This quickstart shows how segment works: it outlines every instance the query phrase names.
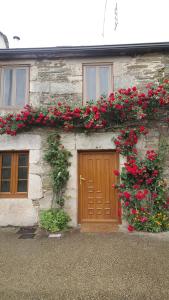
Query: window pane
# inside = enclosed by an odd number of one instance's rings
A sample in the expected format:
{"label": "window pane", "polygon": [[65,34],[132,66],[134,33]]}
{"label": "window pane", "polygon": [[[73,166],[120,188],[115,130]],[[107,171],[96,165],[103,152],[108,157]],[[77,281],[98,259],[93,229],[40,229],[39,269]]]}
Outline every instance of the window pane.
{"label": "window pane", "polygon": [[1,192],[10,192],[10,181],[1,181]]}
{"label": "window pane", "polygon": [[16,105],[19,106],[23,106],[26,102],[25,96],[26,92],[26,69],[16,69]]}
{"label": "window pane", "polygon": [[86,67],[86,92],[87,100],[96,100],[96,67],[95,67],[90,66]]}
{"label": "window pane", "polygon": [[4,69],[3,90],[3,104],[6,106],[11,106],[12,104],[12,84],[13,70],[11,69]]}
{"label": "window pane", "polygon": [[27,179],[27,167],[19,167],[18,172],[18,180],[21,179]]}
{"label": "window pane", "polygon": [[10,179],[11,175],[11,168],[2,168],[2,180],[5,179]]}
{"label": "window pane", "polygon": [[6,152],[6,154],[2,154],[2,167],[11,167],[11,153],[7,154]]}
{"label": "window pane", "polygon": [[27,192],[27,180],[19,180],[18,183],[18,190],[16,191],[21,192]]}
{"label": "window pane", "polygon": [[100,96],[103,95],[107,95],[109,90],[109,72],[110,68],[107,66],[103,66],[105,67],[100,67],[99,70],[99,74],[100,86],[99,93],[100,91]]}
{"label": "window pane", "polygon": [[28,154],[27,153],[23,154],[25,153],[21,154],[19,154],[19,158],[18,163],[19,166],[27,166],[28,164]]}

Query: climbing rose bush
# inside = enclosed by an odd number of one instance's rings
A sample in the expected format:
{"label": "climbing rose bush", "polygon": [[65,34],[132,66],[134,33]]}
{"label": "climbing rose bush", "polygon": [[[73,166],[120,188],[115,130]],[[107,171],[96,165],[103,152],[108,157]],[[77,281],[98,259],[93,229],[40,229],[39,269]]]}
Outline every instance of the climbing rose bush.
{"label": "climbing rose bush", "polygon": [[[149,84],[145,93],[140,92],[136,87],[125,89],[120,89],[116,92],[111,94],[108,98],[101,97],[98,101],[89,103],[85,106],[75,107],[77,106],[70,106],[66,103],[59,102],[55,105],[51,105],[46,108],[34,108],[28,105],[26,105],[22,111],[18,113],[11,113],[0,117],[0,134],[16,135],[16,133],[36,126],[40,127],[49,126],[47,127],[61,128],[65,130],[71,130],[76,129],[88,131],[92,129],[99,129],[103,128],[107,129],[111,128],[116,124],[118,125],[127,122],[137,122],[144,119],[157,118],[159,114],[160,109],[169,105],[169,95],[168,91],[169,87],[169,83],[166,79],[162,84],[155,86],[153,84]],[[164,118],[165,121],[168,121],[168,117],[162,114],[159,118]]]}
{"label": "climbing rose bush", "polygon": [[118,152],[127,157],[120,175],[118,170],[114,170],[114,174],[121,177],[120,178],[121,183],[115,186],[119,188],[119,197],[121,202],[122,202],[124,214],[129,224],[128,229],[131,233],[134,230],[141,230],[151,232],[169,231],[169,200],[167,193],[166,184],[162,177],[162,170],[160,164],[160,155],[153,150],[148,150],[144,158],[138,156],[136,147],[138,139],[141,134],[145,135],[149,132],[142,126],[135,129],[122,130],[121,133],[114,142]]}

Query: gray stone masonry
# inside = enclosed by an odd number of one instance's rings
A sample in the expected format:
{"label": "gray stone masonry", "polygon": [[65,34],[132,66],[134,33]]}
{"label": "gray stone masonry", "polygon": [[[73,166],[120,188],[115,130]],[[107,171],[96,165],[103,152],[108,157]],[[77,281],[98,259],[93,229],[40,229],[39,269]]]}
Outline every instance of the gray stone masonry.
{"label": "gray stone masonry", "polygon": [[169,76],[169,53],[155,53],[153,54],[138,55],[132,57],[128,56],[120,57],[89,58],[63,59],[39,60],[25,60],[0,62],[0,65],[3,64],[9,65],[14,64],[30,65],[30,81],[29,92],[30,90],[29,102],[34,106],[47,105],[59,101],[66,101],[70,103],[74,103],[76,105],[81,105],[83,96],[83,65],[87,63],[92,63],[96,64],[101,63],[110,63],[113,65],[112,84],[115,90],[122,88],[136,85],[139,87],[143,87],[148,82],[157,81],[157,79],[163,78]]}

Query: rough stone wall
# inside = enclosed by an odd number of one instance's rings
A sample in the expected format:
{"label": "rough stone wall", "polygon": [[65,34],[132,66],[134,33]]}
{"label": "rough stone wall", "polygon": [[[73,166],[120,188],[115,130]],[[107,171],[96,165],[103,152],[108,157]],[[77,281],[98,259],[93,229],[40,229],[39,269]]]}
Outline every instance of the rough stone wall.
{"label": "rough stone wall", "polygon": [[36,106],[49,104],[59,100],[60,101],[66,100],[70,102],[81,103],[82,93],[82,68],[81,64],[74,60],[65,60],[59,59],[61,60],[49,60],[37,61],[33,63],[30,69],[30,102]]}
{"label": "rough stone wall", "polygon": [[83,96],[83,64],[92,63],[109,63],[113,64],[113,72],[112,83],[114,90],[123,87],[127,87],[135,85],[140,87],[145,85],[145,83],[158,80],[157,79],[169,76],[169,53],[155,53],[153,54],[145,54],[145,55],[113,57],[84,58],[58,59],[30,60],[0,61],[0,65],[9,65],[13,64],[18,65],[18,64],[30,66],[30,84],[29,91],[30,93],[29,102],[35,106],[44,105],[57,101],[61,101],[65,100],[70,103],[81,105]]}
{"label": "rough stone wall", "polygon": [[49,60],[35,61],[31,63],[30,74],[30,100],[32,104],[37,105],[41,104],[42,105],[53,102],[57,99],[61,100],[65,99],[71,103],[82,104],[83,86],[83,64],[90,63],[107,63],[109,62],[113,64],[113,76],[112,80],[115,90],[122,87],[126,87],[136,85],[140,87],[147,83],[169,75],[169,54],[158,54],[152,54],[140,55],[133,57],[116,57],[96,58],[67,59]]}

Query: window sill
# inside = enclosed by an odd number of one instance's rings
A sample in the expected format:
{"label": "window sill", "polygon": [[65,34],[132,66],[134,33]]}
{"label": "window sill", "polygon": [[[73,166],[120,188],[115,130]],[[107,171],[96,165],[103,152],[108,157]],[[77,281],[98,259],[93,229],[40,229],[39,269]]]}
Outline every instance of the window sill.
{"label": "window sill", "polygon": [[0,199],[5,199],[6,198],[11,199],[9,198],[13,199],[16,198],[14,199],[19,198],[17,199],[22,198],[28,198],[28,193],[23,193],[17,194],[11,195],[13,194],[4,194],[0,193]]}

